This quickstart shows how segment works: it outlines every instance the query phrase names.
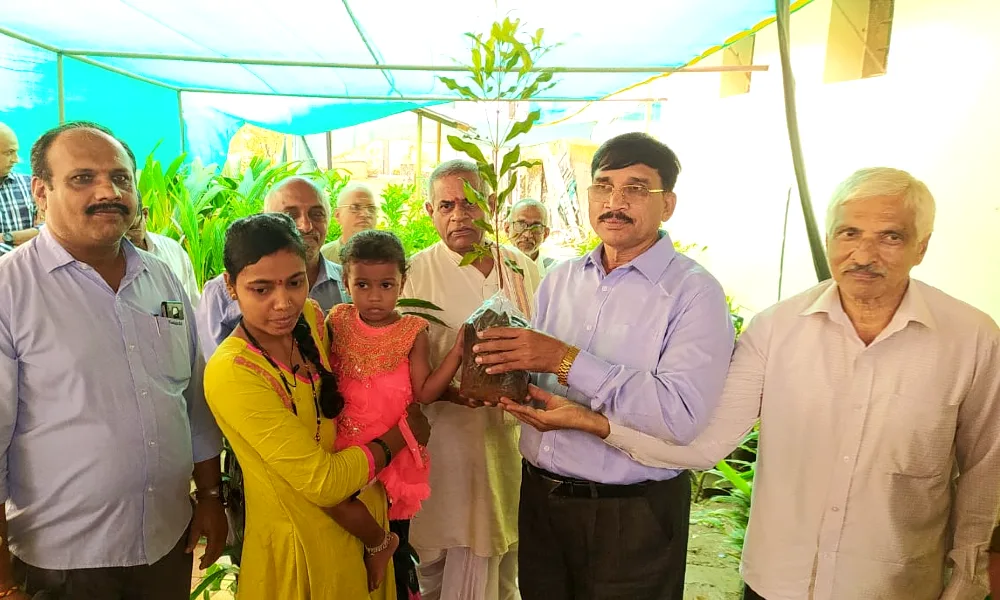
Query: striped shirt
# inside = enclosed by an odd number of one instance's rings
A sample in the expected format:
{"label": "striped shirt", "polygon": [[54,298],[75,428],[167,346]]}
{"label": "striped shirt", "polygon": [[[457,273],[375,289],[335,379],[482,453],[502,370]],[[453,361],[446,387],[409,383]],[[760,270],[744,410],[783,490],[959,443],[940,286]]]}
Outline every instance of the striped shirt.
{"label": "striped shirt", "polygon": [[[31,194],[30,183],[30,178],[24,175],[11,173],[0,179],[0,233],[8,233],[28,229],[34,226],[37,209]],[[14,249],[9,245],[0,242],[0,256]]]}

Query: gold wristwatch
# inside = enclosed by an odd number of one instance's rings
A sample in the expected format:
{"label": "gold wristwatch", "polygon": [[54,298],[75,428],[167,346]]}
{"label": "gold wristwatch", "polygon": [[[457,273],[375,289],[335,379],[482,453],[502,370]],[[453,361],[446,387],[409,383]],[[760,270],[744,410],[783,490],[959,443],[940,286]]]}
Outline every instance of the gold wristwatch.
{"label": "gold wristwatch", "polygon": [[556,371],[558,383],[564,387],[568,387],[568,375],[576,358],[581,350],[574,346],[571,345],[563,357]]}

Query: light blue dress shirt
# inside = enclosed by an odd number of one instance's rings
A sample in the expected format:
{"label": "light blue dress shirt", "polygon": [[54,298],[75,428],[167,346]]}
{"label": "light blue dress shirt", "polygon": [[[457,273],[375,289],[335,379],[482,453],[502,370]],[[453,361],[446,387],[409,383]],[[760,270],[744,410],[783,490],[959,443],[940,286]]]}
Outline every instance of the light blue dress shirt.
{"label": "light blue dress shirt", "polygon": [[[230,297],[225,285],[224,276],[220,274],[204,284],[200,303],[197,308],[196,318],[202,351],[207,361],[221,342],[229,336],[239,323],[241,314],[238,302]],[[321,257],[321,268],[316,282],[311,288],[309,296],[318,302],[324,313],[328,312],[334,305],[350,301],[343,280],[341,266]]]}
{"label": "light blue dress shirt", "polygon": [[[28,564],[58,570],[152,564],[167,554],[184,534],[192,514],[189,493],[194,463],[218,456],[222,438],[202,395],[203,366],[190,302],[180,283],[165,263],[123,241],[127,269],[117,294],[90,266],[77,261],[46,230],[0,261],[0,495],[6,502],[10,551]],[[176,321],[159,316],[161,301],[182,301],[186,318]]]}
{"label": "light blue dress shirt", "polygon": [[[537,375],[539,386],[605,414],[610,420],[646,434],[687,445],[703,429],[720,398],[734,346],[734,330],[723,289],[716,279],[695,261],[675,251],[670,237],[662,231],[658,243],[632,261],[607,273],[602,264],[603,244],[588,255],[556,265],[544,278],[536,296],[534,328],[582,349],[568,375],[569,388],[559,385],[555,374]],[[592,434],[569,430],[541,433],[527,425],[522,427],[520,446],[522,454],[533,465],[560,475],[611,484],[628,484],[649,480],[664,480],[677,476],[677,471],[643,466]]]}

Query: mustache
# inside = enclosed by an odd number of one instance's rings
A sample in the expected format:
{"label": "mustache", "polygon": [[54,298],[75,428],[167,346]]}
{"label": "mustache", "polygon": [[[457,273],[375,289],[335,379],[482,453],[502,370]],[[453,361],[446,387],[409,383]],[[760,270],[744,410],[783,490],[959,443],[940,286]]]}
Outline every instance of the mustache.
{"label": "mustache", "polygon": [[619,211],[609,211],[599,216],[599,221],[601,222],[612,219],[619,220],[629,224],[634,223],[634,220],[623,212]]}
{"label": "mustache", "polygon": [[845,273],[864,273],[878,276],[882,276],[883,274],[875,269],[871,264],[866,264],[864,265],[855,265],[845,270]]}
{"label": "mustache", "polygon": [[130,213],[129,208],[123,204],[115,202],[110,202],[104,203],[97,204],[87,207],[86,212],[87,215],[93,215],[102,212],[107,212],[116,211],[124,216],[128,216]]}

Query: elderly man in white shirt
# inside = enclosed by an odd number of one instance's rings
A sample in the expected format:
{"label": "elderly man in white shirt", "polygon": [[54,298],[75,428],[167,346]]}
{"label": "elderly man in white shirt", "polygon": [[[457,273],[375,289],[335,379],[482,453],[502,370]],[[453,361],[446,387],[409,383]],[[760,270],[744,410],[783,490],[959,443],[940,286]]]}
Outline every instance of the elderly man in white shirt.
{"label": "elderly man in white shirt", "polygon": [[201,295],[194,272],[193,265],[189,256],[180,243],[166,236],[147,231],[147,221],[149,213],[148,207],[142,206],[140,197],[140,206],[135,219],[126,235],[130,242],[137,247],[152,254],[165,262],[173,273],[177,276],[190,300],[193,307],[197,307]]}
{"label": "elderly man in white shirt", "polygon": [[640,461],[654,466],[708,468],[731,452],[760,417],[760,445],[742,567],[747,599],[788,600],[877,598],[881,600],[982,600],[988,592],[988,550],[1000,503],[1000,330],[988,315],[908,275],[923,259],[933,227],[935,204],[927,187],[906,172],[885,168],[859,170],[837,188],[828,211],[827,244],[834,278],[764,311],[753,320],[737,345],[722,401],[707,429],[690,446],[677,446],[622,427],[569,400],[535,391],[545,410],[510,405],[506,409],[539,428],[569,428],[592,432]]}

